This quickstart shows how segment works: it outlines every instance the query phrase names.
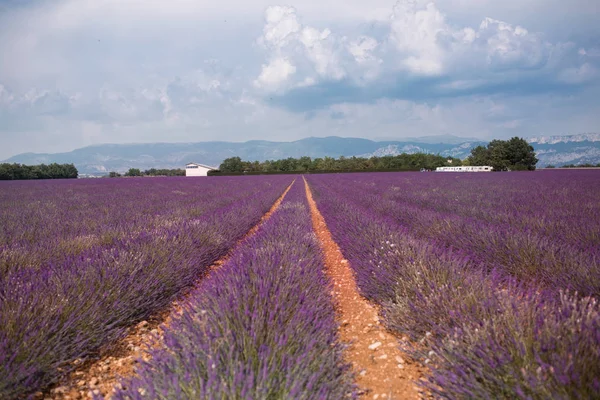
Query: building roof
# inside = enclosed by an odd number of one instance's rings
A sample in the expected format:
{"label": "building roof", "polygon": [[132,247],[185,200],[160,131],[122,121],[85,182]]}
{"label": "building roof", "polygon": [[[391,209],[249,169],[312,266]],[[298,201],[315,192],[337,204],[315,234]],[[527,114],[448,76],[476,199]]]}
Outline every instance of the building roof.
{"label": "building roof", "polygon": [[195,165],[209,169],[213,170],[217,170],[218,168],[219,167],[214,167],[198,163],[190,162],[186,164],[186,166],[191,165]]}

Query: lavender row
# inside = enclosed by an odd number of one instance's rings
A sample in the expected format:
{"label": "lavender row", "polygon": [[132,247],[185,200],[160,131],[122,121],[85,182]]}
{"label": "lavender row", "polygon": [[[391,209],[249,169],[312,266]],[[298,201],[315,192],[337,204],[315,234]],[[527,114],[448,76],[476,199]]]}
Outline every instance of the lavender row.
{"label": "lavender row", "polygon": [[600,306],[595,298],[574,296],[558,287],[544,290],[518,282],[505,274],[491,271],[459,252],[416,237],[394,220],[362,207],[331,190],[332,183],[324,177],[311,177],[309,181],[315,193],[315,199],[334,237],[353,267],[360,290],[368,298],[380,304],[388,327],[418,343],[413,352],[429,369],[426,388],[437,397],[455,399],[465,398],[542,399],[594,398],[600,390]]}
{"label": "lavender row", "polygon": [[[110,248],[115,241],[131,239],[143,232],[149,232],[179,223],[184,220],[194,219],[268,189],[271,183],[267,180],[253,181],[253,185],[243,184],[240,178],[224,178],[204,180],[191,180],[184,178],[154,178],[146,179],[76,181],[0,182],[0,207],[3,211],[0,215],[0,273],[27,266],[38,267],[46,262],[59,263],[66,257],[94,247]],[[240,185],[240,190],[234,191],[230,187]]]}
{"label": "lavender row", "polygon": [[[329,176],[314,177],[312,181],[325,183],[332,193],[345,197],[360,208],[367,208],[372,212],[407,230],[413,236],[424,239],[439,247],[452,248],[476,262],[486,265],[488,270],[496,269],[524,281],[537,281],[548,287],[559,287],[587,295],[600,296],[600,245],[594,241],[578,246],[560,238],[547,236],[533,230],[522,229],[508,222],[496,223],[470,217],[460,216],[461,211],[475,206],[467,203],[454,203],[454,212],[439,212],[394,200],[387,196],[388,192],[401,192],[388,189],[402,187],[403,175],[386,174],[385,178],[376,177],[370,185],[365,177],[355,178],[333,178]],[[585,226],[572,225],[562,236],[586,236]],[[595,220],[592,212],[587,216],[595,227],[592,231],[600,231],[600,220]],[[552,220],[555,206],[548,202],[546,219]],[[579,203],[583,215],[595,208],[584,206],[588,203]],[[421,174],[424,187],[432,175]],[[482,197],[497,197],[494,192],[480,193]],[[419,192],[413,187],[406,186],[403,190],[407,192]],[[540,193],[538,197],[548,197],[546,193]],[[345,196],[351,189],[353,196]],[[526,174],[533,179],[537,174]],[[406,174],[410,177],[419,174]],[[477,187],[473,185],[472,190],[476,191]],[[518,209],[519,203],[512,206]]]}
{"label": "lavender row", "polygon": [[[228,190],[254,193],[255,186],[264,189],[262,193],[218,208],[197,218],[177,219],[161,226],[142,229],[134,236],[114,240],[110,246],[92,246],[74,254],[62,257],[59,262],[48,262],[41,265],[13,268],[0,274],[0,398],[8,398],[27,395],[55,381],[72,370],[75,361],[89,356],[102,346],[113,341],[124,333],[125,328],[168,305],[183,289],[193,284],[215,260],[224,255],[264,214],[292,180],[288,177],[266,178],[252,178]],[[147,193],[134,184],[130,189],[138,194],[128,198],[136,204],[126,206],[131,210],[142,204]],[[144,219],[143,210],[137,208],[124,223],[138,224]],[[173,188],[165,181],[162,190],[169,191],[180,187],[175,179]],[[105,186],[103,190],[110,191],[111,186]],[[146,190],[155,190],[150,186],[145,186]]]}
{"label": "lavender row", "polygon": [[235,252],[230,260],[208,278],[192,295],[181,316],[168,327],[164,336],[164,348],[152,351],[150,361],[142,364],[137,377],[122,383],[127,388],[116,395],[117,399],[177,399],[192,398],[215,399],[328,399],[354,398],[354,389],[348,365],[343,362],[330,294],[331,285],[324,275],[322,257],[317,240],[312,230],[309,210],[302,185],[296,182],[279,208],[265,224]]}
{"label": "lavender row", "polygon": [[415,173],[395,174],[371,174],[357,177],[345,176],[338,180],[341,189],[347,184],[357,191],[368,193],[375,199],[399,204],[417,213],[423,211],[435,212],[440,218],[450,214],[487,223],[503,225],[507,224],[520,230],[542,235],[586,250],[600,247],[600,201],[600,182],[596,171],[546,171],[533,174],[424,174]]}

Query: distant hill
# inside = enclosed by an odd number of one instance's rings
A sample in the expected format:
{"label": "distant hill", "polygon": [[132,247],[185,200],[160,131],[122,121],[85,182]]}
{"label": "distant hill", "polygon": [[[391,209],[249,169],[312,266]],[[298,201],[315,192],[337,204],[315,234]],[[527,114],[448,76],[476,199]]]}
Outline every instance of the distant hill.
{"label": "distant hill", "polygon": [[600,162],[600,133],[586,133],[582,134],[565,136],[543,136],[532,138],[528,140],[535,148],[537,156],[540,161],[537,165],[542,166],[550,165],[561,166],[565,164],[583,164],[587,163],[596,164]]}
{"label": "distant hill", "polygon": [[[477,142],[481,139],[473,138],[467,138],[446,134],[444,135],[425,136],[419,137],[413,137],[405,138],[401,141],[405,142],[409,142],[427,144],[460,144],[468,142]],[[394,138],[384,137],[377,137],[372,140],[379,141],[394,141]]]}
{"label": "distant hill", "polygon": [[[124,172],[131,168],[147,169],[152,168],[181,168],[188,162],[197,162],[218,167],[225,158],[236,156],[252,161],[307,156],[313,158],[320,157],[359,156],[368,157],[423,152],[463,158],[467,157],[473,147],[488,143],[446,135],[441,137],[414,138],[409,141],[374,141],[366,139],[333,137],[317,138],[313,137],[291,142],[278,142],[253,140],[241,143],[231,142],[217,142],[126,144],[106,144],[89,146],[64,153],[48,154],[26,153],[17,155],[4,161],[22,163],[27,165],[46,163],[73,163],[82,174],[105,174],[111,171]],[[529,139],[538,154],[540,167],[550,164],[557,166],[573,163],[600,163],[600,134],[586,134],[584,135],[544,137]],[[445,139],[447,143],[435,143]]]}

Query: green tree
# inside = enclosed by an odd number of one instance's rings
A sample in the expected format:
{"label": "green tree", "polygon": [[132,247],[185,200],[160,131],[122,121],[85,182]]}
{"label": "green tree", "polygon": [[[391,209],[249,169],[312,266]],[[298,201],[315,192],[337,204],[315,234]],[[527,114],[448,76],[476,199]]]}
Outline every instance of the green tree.
{"label": "green tree", "polygon": [[493,140],[488,144],[489,158],[489,165],[493,167],[495,171],[505,171],[509,169],[510,163],[510,156],[508,147],[506,141],[498,140]]}
{"label": "green tree", "polygon": [[136,168],[130,168],[124,175],[124,176],[128,176],[133,177],[142,176],[142,174],[140,170]]}
{"label": "green tree", "polygon": [[483,146],[477,146],[471,150],[471,155],[467,159],[469,165],[474,166],[484,166],[490,164],[490,153],[487,147]]}
{"label": "green tree", "polygon": [[473,166],[481,166],[488,165],[493,167],[495,171],[518,170],[534,170],[538,160],[535,155],[534,149],[525,139],[514,137],[507,141],[501,140],[492,140],[486,147],[482,146],[477,146],[471,150],[471,154],[466,161]]}
{"label": "green tree", "polygon": [[1,165],[0,163],[0,180],[12,180],[13,178],[13,173],[10,164],[6,163],[2,163]]}
{"label": "green tree", "polygon": [[0,180],[40,179],[53,179],[78,178],[78,172],[73,164],[61,164],[53,163],[48,165],[44,164],[29,166],[15,163],[11,164],[5,163],[0,165]]}
{"label": "green tree", "polygon": [[70,179],[76,179],[78,176],[78,171],[74,164],[70,163],[72,164],[65,164],[63,165],[64,171],[65,176],[63,177]]}
{"label": "green tree", "polygon": [[509,168],[513,170],[535,170],[538,160],[535,154],[534,148],[524,139],[516,137],[512,137],[506,144],[509,164]]}
{"label": "green tree", "polygon": [[231,157],[226,159],[221,163],[221,164],[219,168],[220,171],[228,173],[243,172],[244,165],[240,157]]}
{"label": "green tree", "polygon": [[311,167],[312,163],[311,158],[307,156],[303,156],[298,160],[297,167],[299,171],[309,171]]}

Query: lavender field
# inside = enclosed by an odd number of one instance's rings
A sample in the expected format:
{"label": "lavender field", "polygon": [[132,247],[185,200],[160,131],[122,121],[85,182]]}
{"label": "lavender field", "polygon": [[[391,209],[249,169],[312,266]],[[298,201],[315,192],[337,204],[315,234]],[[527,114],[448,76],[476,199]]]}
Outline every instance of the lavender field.
{"label": "lavender field", "polygon": [[413,355],[430,368],[425,387],[436,396],[444,398],[597,398],[600,391],[600,309],[597,301],[600,289],[600,176],[595,171],[555,171],[520,174],[371,174],[312,176],[308,179],[318,204],[334,237],[355,270],[357,282],[364,296],[381,305],[388,327],[415,344]]}
{"label": "lavender field", "polygon": [[[148,178],[0,183],[0,398],[27,398],[66,378],[82,361],[123,337],[127,328],[163,310],[184,294],[183,310],[168,326],[134,376],[123,376],[114,399],[335,399],[360,397],[352,369],[344,356],[347,347],[338,337],[340,322],[319,241],[313,229],[302,176],[245,177],[177,178]],[[595,171],[546,171],[529,173],[373,173],[311,175],[305,177],[327,225],[352,270],[362,295],[380,307],[385,327],[398,336],[398,344],[428,371],[418,383],[434,398],[463,399],[585,399],[600,397],[600,175]],[[282,202],[252,235],[247,235],[292,183]],[[209,271],[211,264],[229,253],[230,257],[217,269]]]}

